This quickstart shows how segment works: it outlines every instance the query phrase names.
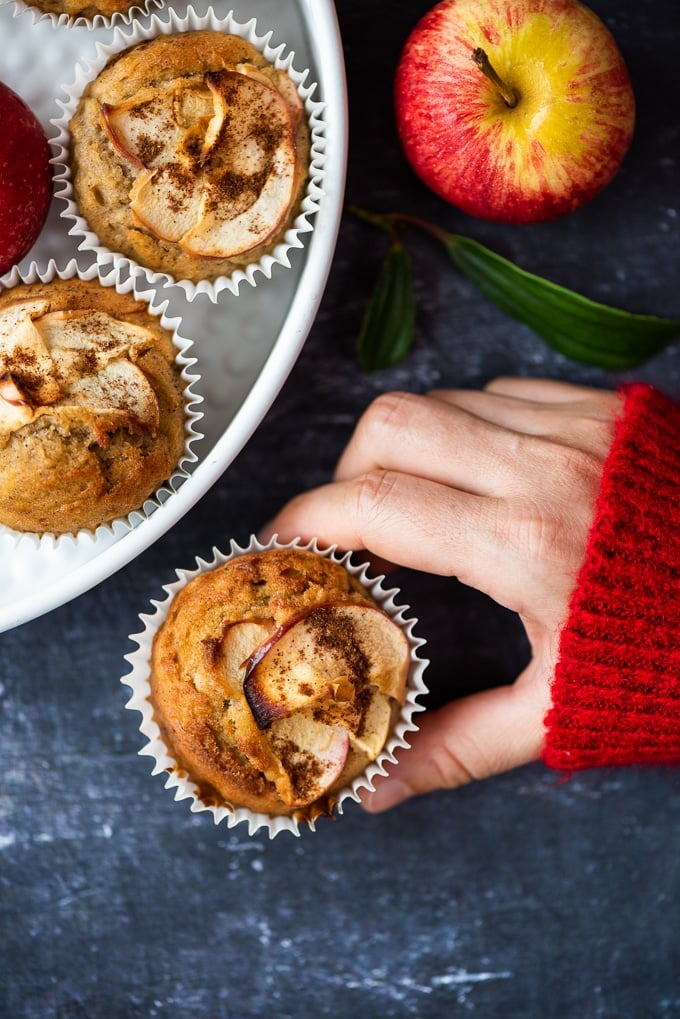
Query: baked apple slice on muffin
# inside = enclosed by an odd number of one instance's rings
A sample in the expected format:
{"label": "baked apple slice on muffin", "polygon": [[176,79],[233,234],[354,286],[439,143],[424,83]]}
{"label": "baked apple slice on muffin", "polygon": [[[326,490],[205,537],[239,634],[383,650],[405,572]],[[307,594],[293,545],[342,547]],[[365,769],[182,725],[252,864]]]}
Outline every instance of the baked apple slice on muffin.
{"label": "baked apple slice on muffin", "polygon": [[299,169],[295,134],[303,107],[293,85],[282,93],[254,69],[248,72],[222,70],[170,81],[164,86],[143,90],[130,101],[118,105],[100,104],[101,124],[117,152],[137,174],[130,192],[130,206],[136,220],[161,240],[178,244],[188,254],[216,258],[231,258],[264,244],[279,231],[291,208],[298,189]]}

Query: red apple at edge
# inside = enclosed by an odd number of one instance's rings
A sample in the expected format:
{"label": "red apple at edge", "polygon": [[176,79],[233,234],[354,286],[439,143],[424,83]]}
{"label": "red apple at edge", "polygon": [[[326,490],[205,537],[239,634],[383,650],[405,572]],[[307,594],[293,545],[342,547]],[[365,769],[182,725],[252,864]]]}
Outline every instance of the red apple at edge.
{"label": "red apple at edge", "polygon": [[579,207],[599,193],[613,178],[632,140],[635,116],[635,102],[628,72],[619,48],[603,22],[579,0],[443,0],[425,14],[412,31],[401,54],[395,78],[396,125],[406,156],[417,175],[438,195],[469,214],[482,218],[517,224],[547,221]]}
{"label": "red apple at edge", "polygon": [[52,178],[49,146],[41,125],[24,101],[6,85],[0,82],[0,274],[5,273],[25,255],[37,240],[48,213],[52,192]]}

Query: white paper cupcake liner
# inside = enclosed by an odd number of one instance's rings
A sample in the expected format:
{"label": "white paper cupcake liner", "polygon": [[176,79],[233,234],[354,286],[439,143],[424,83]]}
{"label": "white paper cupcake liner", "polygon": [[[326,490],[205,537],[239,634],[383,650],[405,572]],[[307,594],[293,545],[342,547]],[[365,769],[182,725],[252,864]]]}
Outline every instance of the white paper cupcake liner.
{"label": "white paper cupcake liner", "polygon": [[[289,255],[292,249],[304,247],[303,235],[313,230],[312,218],[324,193],[326,146],[324,115],[326,105],[312,98],[317,86],[315,82],[308,83],[309,70],[298,71],[294,67],[295,53],[287,50],[285,44],[272,45],[272,31],[259,35],[255,18],[243,23],[238,22],[231,11],[222,18],[211,8],[201,16],[190,5],[183,17],[171,9],[163,17],[154,14],[147,25],[136,23],[124,29],[116,28],[111,44],[97,44],[96,58],[77,65],[73,84],[62,86],[68,97],[66,101],[57,100],[63,115],[50,121],[59,133],[50,141],[54,149],[56,195],[67,204],[60,216],[73,222],[68,233],[79,239],[79,250],[92,252],[100,265],[111,264],[134,275],[143,275],[153,284],[181,287],[190,302],[199,294],[205,294],[214,302],[224,289],[236,295],[243,280],[255,286],[260,275],[270,279],[275,265],[291,268]],[[154,271],[102,244],[85,219],[79,213],[73,189],[69,157],[70,139],[69,124],[86,85],[96,77],[113,54],[159,35],[206,29],[237,35],[254,45],[271,64],[287,73],[296,86],[308,118],[311,146],[308,184],[299,213],[279,244],[268,254],[244,268],[235,270],[231,275],[195,282],[175,278],[167,273]]]}
{"label": "white paper cupcake liner", "polygon": [[0,0],[0,6],[10,6],[14,8],[13,13],[14,17],[25,15],[29,16],[33,24],[45,21],[49,21],[54,28],[67,27],[78,27],[85,26],[91,29],[110,28],[119,25],[128,24],[136,18],[146,16],[153,10],[163,7],[165,0],[140,0],[125,12],[116,12],[109,16],[97,14],[90,18],[80,15],[72,16],[66,13],[56,13],[46,12],[22,0]]}
{"label": "white paper cupcake liner", "polygon": [[245,553],[265,551],[274,548],[297,548],[309,550],[337,561],[361,582],[381,608],[401,627],[409,642],[411,657],[406,697],[398,719],[383,750],[365,771],[335,796],[335,811],[342,815],[344,801],[359,801],[361,789],[373,790],[375,777],[386,774],[388,765],[396,763],[396,751],[410,747],[406,736],[419,728],[413,717],[424,708],[417,699],[428,692],[422,676],[429,661],[418,654],[425,642],[413,633],[418,619],[405,617],[409,607],[397,605],[398,589],[385,589],[383,575],[371,579],[367,565],[356,565],[351,562],[351,553],[339,553],[336,546],[320,549],[315,539],[305,544],[296,539],[286,544],[278,542],[275,536],[264,545],[253,536],[242,548],[233,539],[226,554],[213,547],[213,560],[196,559],[197,567],[191,570],[176,570],[178,580],[163,587],[165,599],[150,601],[155,611],[139,615],[145,629],[129,638],[138,645],[137,650],[124,656],[132,670],[120,680],[133,692],[125,708],[141,712],[140,731],[147,741],[138,754],[153,758],[152,775],[166,774],[165,789],[174,790],[174,800],[190,800],[191,812],[209,811],[216,824],[226,821],[229,828],[245,822],[250,836],[265,828],[271,839],[284,830],[299,836],[303,827],[315,830],[315,819],[301,821],[292,816],[273,816],[232,805],[205,804],[201,799],[195,784],[177,765],[163,739],[158,725],[154,719],[149,686],[151,652],[154,636],[166,618],[174,597],[191,579]]}
{"label": "white paper cupcake liner", "polygon": [[78,278],[87,281],[97,279],[102,286],[112,286],[120,294],[132,293],[135,299],[144,302],[150,312],[158,317],[161,325],[170,332],[177,351],[176,359],[184,383],[185,415],[185,445],[181,459],[167,482],[148,497],[144,504],[124,516],[102,524],[94,530],[84,528],[76,533],[61,534],[20,532],[0,524],[0,559],[3,563],[3,570],[11,570],[13,560],[24,571],[29,562],[39,560],[41,549],[59,550],[62,545],[70,550],[68,554],[77,559],[77,547],[82,544],[89,547],[93,544],[107,546],[147,518],[171,497],[190,475],[192,466],[198,459],[193,447],[203,436],[198,427],[203,414],[199,408],[203,398],[193,390],[200,380],[200,375],[193,371],[198,361],[188,353],[193,342],[180,334],[180,318],[166,316],[169,299],[160,302],[154,290],[145,290],[136,278],[121,280],[117,269],[111,266],[105,268],[94,264],[83,270],[74,258],[61,270],[52,259],[44,271],[33,261],[23,273],[17,266],[0,279],[0,292],[21,284],[48,283],[57,278],[63,280]]}

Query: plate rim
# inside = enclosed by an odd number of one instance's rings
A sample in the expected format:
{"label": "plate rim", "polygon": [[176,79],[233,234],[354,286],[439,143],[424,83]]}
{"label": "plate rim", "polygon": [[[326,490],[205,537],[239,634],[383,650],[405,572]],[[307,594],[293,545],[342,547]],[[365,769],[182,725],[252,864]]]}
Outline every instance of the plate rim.
{"label": "plate rim", "polygon": [[340,29],[333,0],[297,0],[315,61],[321,100],[332,115],[326,117],[326,140],[328,151],[324,181],[324,195],[315,214],[314,229],[308,234],[304,247],[304,263],[296,289],[279,332],[251,389],[217,442],[195,466],[189,478],[154,513],[111,544],[66,574],[0,608],[0,633],[38,617],[78,597],[122,568],[154,543],[187,513],[225,472],[269,411],[295,364],[313,325],[330,273],[342,215],[347,165],[348,133],[348,110],[346,76]]}

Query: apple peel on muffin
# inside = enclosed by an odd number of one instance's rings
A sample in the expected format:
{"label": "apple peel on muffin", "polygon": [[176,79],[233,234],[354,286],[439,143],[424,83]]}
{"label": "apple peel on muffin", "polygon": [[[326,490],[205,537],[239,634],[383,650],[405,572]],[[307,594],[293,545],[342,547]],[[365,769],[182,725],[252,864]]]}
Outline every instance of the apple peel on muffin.
{"label": "apple peel on muffin", "polygon": [[242,555],[194,578],[177,594],[153,643],[150,684],[154,716],[171,755],[197,786],[201,800],[273,815],[287,814],[306,819],[332,813],[337,794],[367,768],[383,750],[405,698],[411,652],[406,634],[374,601],[366,589],[339,562],[306,550],[286,548]]}
{"label": "apple peel on muffin", "polygon": [[93,281],[56,279],[46,284],[37,283],[9,288],[0,297],[0,523],[18,532],[65,534],[95,528],[137,510],[173,473],[185,449],[185,394],[172,336],[144,302]]}
{"label": "apple peel on muffin", "polygon": [[291,105],[254,67],[241,72],[224,70],[176,80],[160,88],[148,90],[121,106],[101,105],[102,124],[118,152],[140,171],[130,192],[130,207],[137,220],[160,239],[177,243],[188,254],[215,257],[234,257],[266,242],[285,218],[294,200],[299,169],[293,134],[303,108],[296,91],[290,89]]}
{"label": "apple peel on muffin", "polygon": [[86,88],[70,124],[74,190],[80,210],[104,244],[148,268],[188,280],[214,279],[260,259],[280,242],[299,211],[309,172],[309,129],[302,100],[288,72],[274,67],[246,39],[203,29],[164,36],[134,46],[113,58]]}

